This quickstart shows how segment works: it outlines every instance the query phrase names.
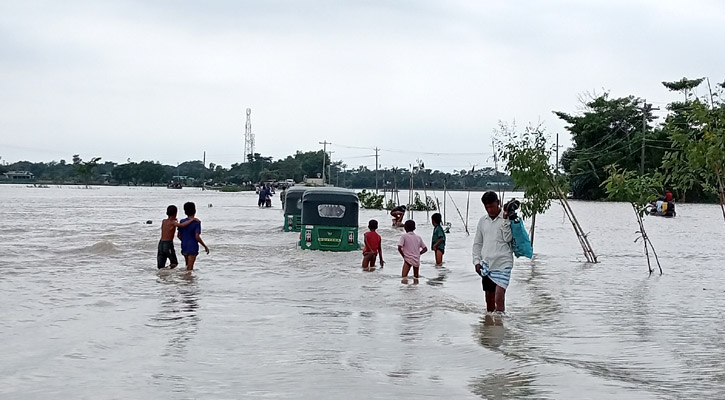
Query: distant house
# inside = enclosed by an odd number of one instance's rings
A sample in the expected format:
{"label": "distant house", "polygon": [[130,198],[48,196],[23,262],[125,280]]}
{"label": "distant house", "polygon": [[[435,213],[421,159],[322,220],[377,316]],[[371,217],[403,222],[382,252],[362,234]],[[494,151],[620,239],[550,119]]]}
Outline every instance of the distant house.
{"label": "distant house", "polygon": [[26,182],[35,180],[34,174],[28,171],[10,171],[3,174],[7,180],[14,181],[21,181]]}
{"label": "distant house", "polygon": [[489,181],[486,183],[486,187],[508,187],[509,185],[509,183],[505,182],[501,182]]}

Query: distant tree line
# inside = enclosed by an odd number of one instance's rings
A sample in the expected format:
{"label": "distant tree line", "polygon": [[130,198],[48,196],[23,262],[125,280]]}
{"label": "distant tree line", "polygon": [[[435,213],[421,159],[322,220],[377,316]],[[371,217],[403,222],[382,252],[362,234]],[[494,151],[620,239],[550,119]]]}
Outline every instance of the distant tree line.
{"label": "distant tree line", "polygon": [[[205,166],[201,160],[187,161],[175,166],[162,164],[156,161],[129,162],[121,164],[107,161],[102,163],[99,156],[84,162],[79,155],[74,155],[72,164],[65,161],[37,162],[21,161],[0,167],[0,174],[9,171],[28,171],[34,174],[36,181],[58,184],[83,184],[144,185],[148,186],[165,185],[174,180],[183,180],[184,185],[191,186],[209,185],[214,186],[234,185],[249,186],[259,182],[292,179],[300,183],[306,178],[317,178],[322,176],[324,157],[326,182],[335,186],[354,188],[376,188],[376,171],[363,166],[350,168],[342,161],[329,160],[321,151],[299,152],[278,160],[255,153],[245,162],[232,164],[229,169],[211,162]],[[512,188],[513,182],[507,174],[488,168],[455,170],[451,172],[427,169],[421,164],[411,168],[398,168],[378,169],[377,174],[377,188],[382,189],[407,189],[412,184],[415,189],[429,188],[439,190],[445,187],[452,190],[502,188]]]}

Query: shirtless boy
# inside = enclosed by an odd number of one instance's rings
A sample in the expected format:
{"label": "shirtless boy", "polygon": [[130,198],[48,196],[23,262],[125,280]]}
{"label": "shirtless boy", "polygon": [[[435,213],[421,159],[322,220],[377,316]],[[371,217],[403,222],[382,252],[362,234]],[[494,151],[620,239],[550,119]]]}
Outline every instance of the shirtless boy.
{"label": "shirtless boy", "polygon": [[173,244],[173,240],[176,232],[176,227],[183,227],[188,225],[194,220],[190,220],[183,223],[177,222],[177,207],[173,205],[169,205],[167,208],[167,218],[162,221],[161,228],[161,238],[158,245],[157,258],[157,267],[160,269],[165,267],[166,259],[168,258],[170,262],[169,268],[174,268],[178,266],[178,262]]}

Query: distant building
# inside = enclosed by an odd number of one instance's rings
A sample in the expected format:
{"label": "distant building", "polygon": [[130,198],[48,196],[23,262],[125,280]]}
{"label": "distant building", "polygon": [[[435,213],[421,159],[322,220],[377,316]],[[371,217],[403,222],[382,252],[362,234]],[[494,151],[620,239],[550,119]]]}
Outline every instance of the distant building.
{"label": "distant building", "polygon": [[13,181],[31,181],[35,180],[34,174],[28,171],[10,171],[3,174],[5,179]]}
{"label": "distant building", "polygon": [[486,187],[507,187],[511,185],[507,182],[501,182],[489,181],[486,183]]}

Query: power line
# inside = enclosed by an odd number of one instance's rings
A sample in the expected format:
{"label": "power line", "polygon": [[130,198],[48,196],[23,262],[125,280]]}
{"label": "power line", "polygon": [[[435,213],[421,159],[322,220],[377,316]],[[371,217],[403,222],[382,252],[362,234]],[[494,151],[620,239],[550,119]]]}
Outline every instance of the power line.
{"label": "power line", "polygon": [[[590,170],[588,170],[575,173],[571,173],[567,176],[571,177],[588,174],[592,174],[597,175],[597,171],[593,168]],[[621,161],[637,153],[641,149],[636,149],[631,152],[630,153],[625,155],[613,162],[608,164],[609,165],[616,164]]]}
{"label": "power line", "polygon": [[[435,152],[413,151],[408,150],[388,149],[377,148],[377,150],[380,151],[400,153],[409,154],[437,155],[488,155],[493,153],[487,152]],[[335,146],[344,147],[342,148],[358,149],[375,151],[376,148],[355,146],[351,146],[338,144],[335,144]]]}

